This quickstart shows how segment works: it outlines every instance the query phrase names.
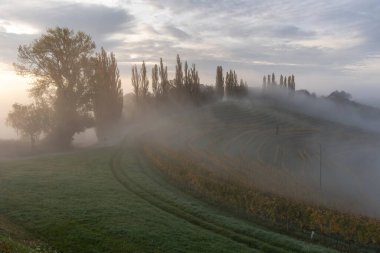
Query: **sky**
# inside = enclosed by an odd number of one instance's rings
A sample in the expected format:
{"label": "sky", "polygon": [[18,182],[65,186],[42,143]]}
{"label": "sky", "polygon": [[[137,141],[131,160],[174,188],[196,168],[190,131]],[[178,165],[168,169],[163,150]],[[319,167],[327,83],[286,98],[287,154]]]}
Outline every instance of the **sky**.
{"label": "sky", "polygon": [[92,0],[28,1],[0,0],[0,138],[14,137],[14,131],[3,124],[7,114],[14,102],[26,103],[30,102],[27,91],[31,82],[31,78],[16,76],[12,64],[17,61],[17,49],[19,45],[30,44],[50,27],[61,26],[90,34],[99,49],[103,46],[106,50],[114,52],[119,66],[124,92],[131,92],[130,81],[131,66],[145,61],[149,68],[162,57],[169,70],[169,76],[173,79],[176,54],[180,54],[181,59],[196,64],[202,84],[215,84],[216,65],[222,65],[225,72],[230,69],[236,70],[239,77],[245,79],[249,86],[261,86],[262,76],[273,72],[279,75],[296,75],[296,89],[307,89],[320,95],[327,95],[335,90],[344,90],[352,94],[354,99],[380,106],[380,0],[313,0],[220,0],[216,1],[196,0],[112,0],[108,1]]}

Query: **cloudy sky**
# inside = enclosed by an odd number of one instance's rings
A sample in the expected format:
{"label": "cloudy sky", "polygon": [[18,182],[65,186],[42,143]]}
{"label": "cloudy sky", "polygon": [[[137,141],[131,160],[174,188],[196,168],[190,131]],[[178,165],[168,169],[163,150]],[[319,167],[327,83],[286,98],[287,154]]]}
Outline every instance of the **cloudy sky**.
{"label": "cloudy sky", "polygon": [[[181,0],[125,0],[102,1],[98,0],[68,1],[26,1],[0,0],[0,126],[14,101],[26,102],[28,100],[26,90],[28,80],[14,74],[12,63],[17,61],[17,47],[21,44],[28,44],[41,35],[48,27],[63,26],[89,33],[99,48],[103,46],[106,50],[115,52],[122,78],[124,89],[129,91],[131,65],[145,60],[148,64],[157,63],[162,56],[173,76],[176,53],[180,54],[182,59],[195,64],[199,70],[202,83],[214,84],[216,65],[222,65],[225,70],[232,68],[252,86],[261,86],[262,75],[274,72],[278,74],[295,74],[297,89],[307,89],[321,95],[325,95],[336,89],[348,91],[355,98],[380,104],[380,0],[374,0],[306,0],[302,1],[294,0]],[[12,130],[0,132],[9,134]]]}

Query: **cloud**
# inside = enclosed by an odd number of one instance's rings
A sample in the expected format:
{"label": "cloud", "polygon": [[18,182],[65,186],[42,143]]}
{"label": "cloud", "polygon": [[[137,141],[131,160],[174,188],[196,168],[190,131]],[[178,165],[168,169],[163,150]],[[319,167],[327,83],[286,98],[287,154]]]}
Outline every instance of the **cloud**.
{"label": "cloud", "polygon": [[4,19],[11,23],[21,21],[28,24],[36,29],[38,29],[42,32],[48,28],[57,26],[66,27],[77,30],[81,30],[90,34],[95,40],[103,40],[109,35],[116,32],[126,32],[129,30],[133,29],[133,25],[134,17],[127,12],[126,10],[115,7],[109,7],[101,5],[74,3],[69,3],[49,4],[47,3],[40,6],[21,6],[7,10],[3,16]]}
{"label": "cloud", "polygon": [[[107,50],[115,52],[117,59],[127,65],[131,62],[142,61],[157,62],[161,56],[168,62],[169,66],[173,65],[177,53],[190,62],[196,63],[211,73],[204,73],[204,83],[212,83],[214,78],[214,69],[217,64],[222,64],[228,68],[240,68],[243,77],[247,77],[251,83],[260,82],[262,74],[275,71],[279,73],[295,73],[302,81],[311,76],[319,76],[330,85],[335,83],[340,84],[344,78],[348,90],[358,84],[356,80],[350,81],[352,69],[361,69],[354,74],[362,75],[368,67],[372,72],[378,65],[378,61],[370,58],[380,54],[380,33],[375,32],[380,30],[380,5],[377,0],[302,1],[284,0],[234,0],[207,1],[201,0],[170,0],[112,1],[105,7],[100,0],[95,3],[67,0],[63,2],[44,1],[0,3],[2,14],[0,22],[0,45],[3,49],[0,61],[14,61],[17,45],[30,43],[36,34],[11,34],[8,26],[19,27],[19,31],[27,31],[25,24],[41,33],[48,27],[59,25],[90,33],[98,46],[104,46]],[[364,82],[373,85],[376,81],[373,77],[363,78]],[[129,73],[130,69],[121,69],[122,73]],[[320,90],[321,84],[314,88]]]}
{"label": "cloud", "polygon": [[173,25],[166,25],[164,30],[169,34],[173,36],[173,37],[177,39],[186,40],[192,37],[190,35],[179,28],[178,28]]}
{"label": "cloud", "polygon": [[312,31],[308,31],[304,30],[299,27],[295,25],[282,25],[284,26],[279,26],[275,28],[273,34],[281,38],[307,38],[312,37],[316,35],[316,33]]}

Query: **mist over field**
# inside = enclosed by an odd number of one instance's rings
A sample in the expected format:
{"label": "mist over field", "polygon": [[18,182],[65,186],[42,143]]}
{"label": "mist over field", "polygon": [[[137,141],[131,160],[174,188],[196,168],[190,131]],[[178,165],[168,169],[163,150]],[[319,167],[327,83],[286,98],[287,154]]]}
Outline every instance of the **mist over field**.
{"label": "mist over field", "polygon": [[[136,119],[134,123],[121,124],[118,135],[115,130],[111,136],[115,145],[124,136],[130,142],[143,142],[173,149],[199,164],[207,164],[208,157],[223,157],[230,160],[230,172],[211,164],[205,166],[221,174],[229,172],[228,176],[244,180],[263,190],[319,205],[326,205],[332,208],[380,218],[380,204],[378,200],[380,173],[380,161],[378,155],[380,151],[380,142],[379,130],[380,123],[378,109],[372,108],[364,113],[363,109],[354,104],[309,96],[300,93],[292,94],[282,90],[276,90],[263,92],[254,88],[246,99],[226,99],[201,108],[181,105],[157,108]],[[320,144],[322,149],[322,190],[320,186]],[[263,163],[268,163],[265,173],[255,173],[255,170],[262,170]]]}

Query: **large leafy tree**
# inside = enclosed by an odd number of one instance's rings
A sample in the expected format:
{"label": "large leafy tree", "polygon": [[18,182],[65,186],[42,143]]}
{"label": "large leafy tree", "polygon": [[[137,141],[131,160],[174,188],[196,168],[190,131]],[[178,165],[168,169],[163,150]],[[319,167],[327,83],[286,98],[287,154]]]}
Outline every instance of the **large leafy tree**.
{"label": "large leafy tree", "polygon": [[23,137],[30,139],[31,148],[34,149],[36,140],[40,137],[40,135],[48,130],[49,122],[49,111],[47,107],[41,104],[35,104],[23,105],[16,103],[12,105],[12,109],[9,113],[6,121],[7,125],[8,125],[16,129],[17,133]]}
{"label": "large leafy tree", "polygon": [[102,48],[100,53],[97,54],[94,61],[95,71],[93,82],[93,86],[94,90],[93,95],[93,102],[96,127],[96,133],[99,141],[104,141],[108,132],[115,123],[121,117],[123,104],[123,91],[121,87],[121,83],[119,71],[114,53],[109,54]]}
{"label": "large leafy tree", "polygon": [[92,106],[91,101],[91,93],[90,80],[93,74],[93,70],[91,61],[91,57],[94,53],[95,45],[90,36],[82,32],[75,32],[67,28],[57,27],[49,30],[44,34],[29,45],[20,46],[18,49],[18,63],[14,65],[19,74],[31,76],[34,81],[30,90],[33,97],[47,101],[53,112],[51,130],[48,137],[51,142],[60,146],[69,146],[75,133],[80,132],[93,124],[93,122],[90,111]]}

